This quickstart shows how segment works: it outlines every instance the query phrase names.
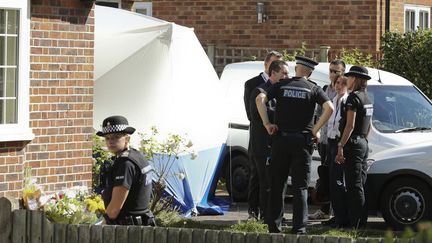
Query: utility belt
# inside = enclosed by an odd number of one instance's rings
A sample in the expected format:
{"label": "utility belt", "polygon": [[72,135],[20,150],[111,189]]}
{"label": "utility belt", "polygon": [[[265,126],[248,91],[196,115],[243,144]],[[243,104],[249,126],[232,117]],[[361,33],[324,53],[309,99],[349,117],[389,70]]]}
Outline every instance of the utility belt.
{"label": "utility belt", "polygon": [[109,222],[107,219],[107,224],[112,225],[128,225],[147,226],[156,226],[156,223],[153,215],[149,210],[148,213],[146,213],[142,215],[132,215],[121,217],[116,218],[118,219],[112,220],[110,218]]}
{"label": "utility belt", "polygon": [[288,137],[295,137],[301,135],[306,136],[311,135],[311,132],[306,131],[302,132],[292,132],[282,131],[278,131],[274,134],[277,136]]}
{"label": "utility belt", "polygon": [[366,135],[360,134],[351,134],[351,135],[348,140],[347,142],[350,143],[357,144],[359,139],[366,139]]}
{"label": "utility belt", "polygon": [[275,136],[276,140],[278,137],[281,138],[288,143],[289,143],[290,148],[292,146],[296,147],[298,146],[302,147],[307,146],[313,147],[314,142],[312,138],[312,135],[310,131],[293,132],[281,131],[277,131],[274,136]]}

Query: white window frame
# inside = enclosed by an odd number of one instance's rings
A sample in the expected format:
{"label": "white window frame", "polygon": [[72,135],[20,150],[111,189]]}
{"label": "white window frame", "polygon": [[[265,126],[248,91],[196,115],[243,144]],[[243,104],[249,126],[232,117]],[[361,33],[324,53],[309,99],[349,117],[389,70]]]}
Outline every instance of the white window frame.
{"label": "white window frame", "polygon": [[134,2],[133,7],[132,5],[132,10],[133,12],[137,12],[137,9],[145,9],[147,10],[147,14],[145,15],[150,16],[152,16],[152,2]]}
{"label": "white window frame", "polygon": [[404,32],[412,31],[407,29],[406,28],[406,22],[407,20],[406,11],[414,11],[415,13],[415,21],[414,25],[415,27],[413,31],[417,30],[419,26],[420,22],[420,11],[427,12],[429,16],[428,22],[426,28],[427,29],[431,28],[430,27],[430,26],[431,6],[417,5],[405,4],[404,7]]}
{"label": "white window frame", "polygon": [[17,115],[17,123],[13,124],[0,124],[0,142],[13,141],[29,141],[33,139],[34,135],[29,125],[29,99],[30,79],[29,75],[30,71],[30,6],[30,0],[15,0],[13,1],[0,1],[0,8],[5,9],[12,9],[20,11],[19,26],[19,41],[18,74]]}

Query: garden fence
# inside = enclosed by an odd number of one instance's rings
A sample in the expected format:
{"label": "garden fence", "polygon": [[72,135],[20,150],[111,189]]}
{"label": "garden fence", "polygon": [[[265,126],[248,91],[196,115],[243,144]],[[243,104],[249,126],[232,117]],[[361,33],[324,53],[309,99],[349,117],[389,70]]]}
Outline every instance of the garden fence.
{"label": "garden fence", "polygon": [[[198,229],[137,226],[86,225],[57,224],[51,223],[45,216],[42,211],[17,210],[12,211],[10,201],[5,198],[0,198],[0,243],[112,243],[210,243],[214,242],[221,243],[352,243],[356,242],[371,243],[383,243],[388,242],[381,238],[361,238],[355,239],[338,237],[278,234],[235,233],[235,232]],[[416,239],[404,240],[397,240],[394,242],[402,242],[424,243],[428,242],[426,235]]]}

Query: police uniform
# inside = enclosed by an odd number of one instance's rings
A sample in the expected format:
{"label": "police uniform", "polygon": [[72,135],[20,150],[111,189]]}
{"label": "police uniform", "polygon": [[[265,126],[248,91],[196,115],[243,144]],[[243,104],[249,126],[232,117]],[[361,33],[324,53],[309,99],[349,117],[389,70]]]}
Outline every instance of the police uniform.
{"label": "police uniform", "polygon": [[[113,188],[119,186],[125,187],[129,192],[125,201],[116,219],[111,219],[105,214],[106,224],[135,225],[155,225],[154,216],[148,207],[152,190],[152,181],[149,172],[153,169],[142,153],[134,149],[128,149],[112,158],[113,163],[104,167],[103,184],[106,186],[102,194],[106,208],[111,203]],[[129,126],[126,118],[119,116],[114,116],[104,119],[102,131],[98,131],[97,135],[102,136],[113,133],[124,133],[131,134],[136,130]]]}
{"label": "police uniform", "polygon": [[[350,110],[356,112],[354,128],[349,138],[343,148],[343,152],[345,159],[345,178],[346,194],[344,198],[336,199],[346,203],[338,204],[338,207],[346,207],[337,210],[346,212],[345,218],[336,220],[345,226],[358,228],[366,223],[367,215],[364,187],[366,181],[368,149],[368,142],[366,138],[370,124],[371,117],[373,113],[373,106],[369,99],[365,90],[352,91],[348,96],[345,104],[341,113],[342,117],[340,123],[340,132],[343,134],[347,119],[347,111]],[[367,69],[361,67],[353,66],[345,76],[359,76],[368,80],[370,77],[368,76]]]}
{"label": "police uniform", "polygon": [[[253,217],[258,218],[259,213],[260,197],[260,193],[259,177],[258,173],[260,173],[256,165],[252,160],[252,156],[251,152],[252,150],[252,146],[251,142],[252,132],[249,128],[249,142],[248,146],[249,162],[249,167],[250,171],[249,175],[248,200],[249,207],[248,211],[250,216]],[[245,108],[248,120],[251,121],[252,117],[251,116],[250,109],[251,105],[256,105],[253,100],[251,104],[251,95],[254,89],[259,86],[267,83],[269,77],[264,71],[257,76],[252,78],[245,82],[244,89],[244,100]]]}
{"label": "police uniform", "polygon": [[[266,167],[267,161],[270,156],[269,135],[264,127],[255,102],[256,97],[261,93],[268,89],[272,85],[270,81],[265,82],[267,83],[262,84],[253,90],[250,97],[250,116],[251,120],[250,129],[250,135],[249,139],[250,143],[249,151],[251,163],[253,163],[257,171],[256,175],[250,175],[253,176],[258,176],[259,194],[259,202],[260,218],[264,220],[264,216],[268,199],[268,176],[266,172],[269,170]],[[274,112],[273,101],[269,101],[267,104],[267,113],[271,121],[273,121]]]}
{"label": "police uniform", "polygon": [[148,208],[152,190],[152,182],[149,174],[151,167],[143,155],[138,151],[134,149],[125,150],[120,156],[115,157],[114,160],[111,171],[107,177],[106,188],[103,193],[103,197],[105,205],[109,204],[111,200],[113,188],[117,186],[122,186],[129,190],[129,192],[125,202],[117,218],[107,223],[111,224],[134,225],[154,225],[154,217],[152,213]]}
{"label": "police uniform", "polygon": [[[293,201],[293,233],[306,233],[307,215],[307,201],[308,185],[310,173],[311,157],[313,149],[313,138],[311,133],[313,126],[313,117],[316,104],[322,105],[329,99],[322,89],[314,83],[302,77],[295,77],[291,79],[286,79],[279,82],[270,87],[267,91],[267,100],[276,99],[275,123],[278,128],[278,132],[273,137],[271,153],[270,174],[271,172],[269,205],[266,215],[266,222],[271,233],[281,232],[283,213],[284,194],[283,192],[284,184],[287,180],[289,173],[292,177]],[[304,65],[312,69],[318,64],[310,59],[303,57],[296,57],[297,64]]]}

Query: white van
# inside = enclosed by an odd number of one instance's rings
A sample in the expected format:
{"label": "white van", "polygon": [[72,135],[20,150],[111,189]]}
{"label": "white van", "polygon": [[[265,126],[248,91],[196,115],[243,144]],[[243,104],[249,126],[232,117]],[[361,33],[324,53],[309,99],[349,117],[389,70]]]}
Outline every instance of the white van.
{"label": "white van", "polygon": [[[369,142],[371,163],[374,160],[374,154],[387,149],[399,147],[431,140],[432,114],[432,103],[417,87],[403,77],[378,69],[368,68],[369,74],[372,78],[368,83],[368,93],[371,100],[374,104],[374,112],[371,132],[368,138]],[[247,196],[248,180],[248,166],[247,151],[249,135],[248,130],[249,122],[246,116],[243,98],[245,81],[259,74],[264,68],[264,64],[261,60],[229,64],[225,67],[220,79],[226,86],[228,105],[227,110],[230,120],[229,136],[227,140],[227,152],[224,158],[223,176],[227,179],[227,188],[234,200],[245,200]],[[320,63],[315,69],[311,76],[312,80],[322,87],[329,82],[328,77],[329,63]],[[320,163],[318,153],[315,152],[313,157],[311,183],[315,183],[317,178],[316,168]],[[295,63],[289,61],[289,76],[293,76]],[[373,193],[381,193],[378,189]],[[350,64],[345,69],[349,70]]]}

